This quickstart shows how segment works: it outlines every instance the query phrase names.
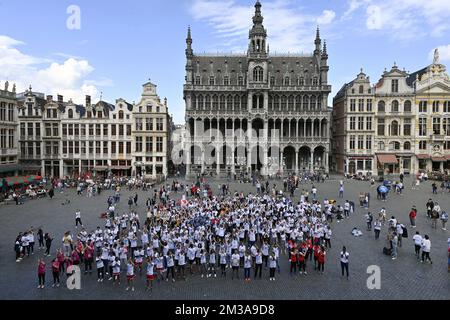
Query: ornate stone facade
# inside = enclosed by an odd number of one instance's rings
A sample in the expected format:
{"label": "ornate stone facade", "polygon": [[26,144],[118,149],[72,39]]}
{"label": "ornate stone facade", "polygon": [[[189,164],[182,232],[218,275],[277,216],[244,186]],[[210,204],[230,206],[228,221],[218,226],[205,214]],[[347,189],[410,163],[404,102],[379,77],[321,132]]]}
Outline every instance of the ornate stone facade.
{"label": "ornate stone facade", "polygon": [[194,54],[190,29],[188,30],[186,56],[186,83],[184,87],[184,97],[186,104],[186,129],[189,137],[185,148],[186,154],[186,175],[217,173],[221,174],[258,172],[265,175],[281,172],[295,172],[317,170],[328,172],[329,136],[330,113],[326,104],[332,87],[328,84],[328,57],[326,44],[322,45],[318,28],[315,43],[315,52],[310,55],[270,55],[267,40],[267,33],[263,25],[263,17],[261,13],[261,5],[258,0],[255,6],[255,14],[253,18],[253,27],[250,31],[247,55],[205,55]]}

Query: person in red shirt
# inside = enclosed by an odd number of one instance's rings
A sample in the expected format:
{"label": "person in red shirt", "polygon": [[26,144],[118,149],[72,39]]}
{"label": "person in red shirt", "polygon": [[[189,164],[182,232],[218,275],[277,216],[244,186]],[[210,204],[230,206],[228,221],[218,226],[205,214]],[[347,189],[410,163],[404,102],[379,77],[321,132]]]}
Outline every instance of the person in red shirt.
{"label": "person in red shirt", "polygon": [[306,241],[307,248],[306,261],[309,258],[310,261],[312,261],[313,251],[313,245],[311,239],[312,238],[308,238]]}
{"label": "person in red shirt", "polygon": [[[71,255],[71,259],[73,263],[71,264],[75,265],[79,265],[80,263],[80,256],[77,250],[73,250]],[[67,265],[66,267],[68,267]]]}
{"label": "person in red shirt", "polygon": [[417,210],[415,206],[411,209],[411,210],[409,214],[410,221],[411,225],[412,228],[416,228],[416,224]]}
{"label": "person in red shirt", "polygon": [[53,283],[52,287],[56,287],[55,286],[59,287],[60,285],[60,263],[56,257],[52,262],[52,267]]}
{"label": "person in red shirt", "polygon": [[319,256],[320,248],[320,246],[316,244],[316,245],[313,246],[314,262],[314,270],[317,270],[317,264]]}
{"label": "person in red shirt", "polygon": [[44,289],[45,281],[46,265],[43,259],[39,259],[38,262],[38,278],[39,282],[38,289]]}
{"label": "person in red shirt", "polygon": [[324,268],[326,252],[324,247],[322,246],[321,246],[318,253],[318,270],[322,275],[324,272]]}
{"label": "person in red shirt", "polygon": [[90,240],[84,251],[84,257],[85,269],[85,273],[86,275],[89,271],[90,275],[92,272],[92,265],[94,257],[94,247],[92,242],[91,244]]}
{"label": "person in red shirt", "polygon": [[300,274],[305,273],[303,274],[307,275],[306,268],[306,248],[301,248],[303,249],[299,250],[298,258],[299,264],[299,270]]}
{"label": "person in red shirt", "polygon": [[295,276],[296,272],[297,260],[297,253],[298,253],[296,249],[295,249],[291,251],[290,256],[290,260],[291,264],[290,269],[290,275],[292,276],[293,271]]}
{"label": "person in red shirt", "polygon": [[59,263],[59,271],[61,272],[65,272],[65,257],[63,252],[62,249],[59,249],[57,253],[57,259]]}

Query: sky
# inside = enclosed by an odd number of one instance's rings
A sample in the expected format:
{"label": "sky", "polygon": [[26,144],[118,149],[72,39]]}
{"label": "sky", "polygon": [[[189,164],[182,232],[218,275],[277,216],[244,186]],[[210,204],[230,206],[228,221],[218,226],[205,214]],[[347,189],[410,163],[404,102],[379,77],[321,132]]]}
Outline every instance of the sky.
{"label": "sky", "polygon": [[[70,98],[77,103],[83,103],[85,94],[92,95],[94,103],[100,99],[114,103],[116,99],[122,98],[130,102],[139,101],[143,84],[150,80],[156,84],[161,99],[167,97],[170,111],[173,115],[175,123],[184,123],[183,87],[185,76],[185,55],[187,27],[191,25],[194,53],[244,52],[248,44],[248,32],[251,27],[255,0],[130,0],[126,1],[88,0],[0,0],[0,88],[4,87],[4,82],[17,83],[17,91],[22,92],[32,85],[33,91],[55,95],[62,94],[66,101]],[[431,64],[433,50],[439,47],[441,62],[450,66],[450,0],[260,0],[271,53],[311,53],[314,49],[315,30],[319,24],[322,39],[327,41],[330,68],[329,79],[333,89],[329,102],[331,107],[332,98],[345,83],[353,80],[362,68],[374,84],[380,78],[385,68],[390,69],[395,63],[402,69],[413,72]]]}

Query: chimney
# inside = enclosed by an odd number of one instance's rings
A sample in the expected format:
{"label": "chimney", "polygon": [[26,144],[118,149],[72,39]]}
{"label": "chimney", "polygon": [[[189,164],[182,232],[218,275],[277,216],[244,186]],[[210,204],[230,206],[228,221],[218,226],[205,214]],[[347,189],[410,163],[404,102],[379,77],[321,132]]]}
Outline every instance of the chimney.
{"label": "chimney", "polygon": [[86,96],[86,107],[92,106],[91,105],[91,96],[87,95]]}
{"label": "chimney", "polygon": [[52,102],[53,100],[53,96],[51,95],[47,95],[47,102]]}
{"label": "chimney", "polygon": [[63,103],[63,96],[62,95],[58,95],[58,103]]}

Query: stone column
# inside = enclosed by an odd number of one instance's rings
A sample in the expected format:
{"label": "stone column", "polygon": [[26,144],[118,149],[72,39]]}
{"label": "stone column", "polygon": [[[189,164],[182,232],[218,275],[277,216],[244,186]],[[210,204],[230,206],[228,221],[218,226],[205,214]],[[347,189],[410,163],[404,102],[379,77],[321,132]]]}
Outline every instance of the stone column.
{"label": "stone column", "polygon": [[[191,150],[191,146],[192,145],[188,144],[188,147],[186,151],[186,175],[188,178],[191,174],[191,156],[190,152]],[[154,171],[153,170],[152,175],[154,174]],[[154,168],[152,169],[155,170]]]}
{"label": "stone column", "polygon": [[205,172],[205,153],[204,146],[202,143],[201,154],[202,152],[201,157],[201,173],[204,174]]}
{"label": "stone column", "polygon": [[296,175],[299,171],[299,163],[298,159],[299,153],[297,149],[296,148],[295,155],[294,168],[294,172]]}
{"label": "stone column", "polygon": [[221,152],[220,148],[222,147],[218,146],[219,148],[216,149],[216,172],[219,177],[220,171],[221,156]]}
{"label": "stone column", "polygon": [[311,150],[310,166],[310,170],[313,171],[314,169],[314,150]]}
{"label": "stone column", "polygon": [[327,151],[326,150],[325,155],[324,164],[327,175],[328,174],[330,170],[329,169],[329,152]]}
{"label": "stone column", "polygon": [[291,138],[291,119],[287,120],[289,121],[288,124],[288,131],[289,129],[287,137],[290,138]]}
{"label": "stone column", "polygon": [[307,128],[306,130],[307,126],[307,119],[305,119],[304,124],[304,129],[303,127],[304,134],[304,138],[306,138],[307,134]]}

